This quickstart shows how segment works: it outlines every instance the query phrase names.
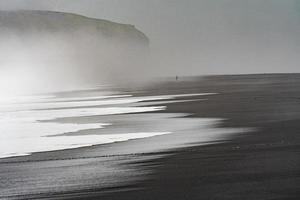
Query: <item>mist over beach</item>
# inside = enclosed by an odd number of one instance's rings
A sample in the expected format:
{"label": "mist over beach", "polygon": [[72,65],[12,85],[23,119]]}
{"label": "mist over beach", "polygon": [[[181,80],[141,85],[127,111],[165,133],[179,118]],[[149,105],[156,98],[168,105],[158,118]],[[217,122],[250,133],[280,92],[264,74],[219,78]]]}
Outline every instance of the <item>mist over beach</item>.
{"label": "mist over beach", "polygon": [[[44,11],[37,11],[19,10],[17,11],[0,11],[1,25],[0,36],[1,34],[1,83],[3,92],[16,92],[41,93],[92,87],[102,84],[116,83],[121,82],[127,82],[132,79],[140,80],[147,77],[147,60],[146,56],[149,50],[149,42],[147,36],[138,30],[132,25],[120,24],[104,20],[91,19],[84,16],[68,13]],[[132,73],[134,72],[140,75],[136,78]],[[141,69],[143,65],[143,73],[141,73]]]}
{"label": "mist over beach", "polygon": [[129,200],[140,199],[187,200],[200,199],[299,199],[300,171],[299,147],[300,93],[300,56],[300,1],[296,0],[250,0],[150,0],[0,0],[0,199],[120,199]]}

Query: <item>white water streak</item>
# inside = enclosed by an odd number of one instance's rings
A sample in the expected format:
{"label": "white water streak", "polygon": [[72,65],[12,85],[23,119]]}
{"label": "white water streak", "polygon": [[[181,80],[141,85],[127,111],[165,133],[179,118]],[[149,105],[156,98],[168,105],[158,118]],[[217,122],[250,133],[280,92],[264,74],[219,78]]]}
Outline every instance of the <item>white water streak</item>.
{"label": "white water streak", "polygon": [[[129,95],[101,96],[87,97],[74,97],[62,98],[44,97],[31,98],[29,103],[27,98],[23,103],[19,98],[18,101],[14,101],[10,104],[4,104],[0,106],[0,157],[5,157],[27,155],[36,152],[49,151],[73,148],[88,146],[98,144],[102,144],[133,139],[149,137],[171,133],[170,131],[127,133],[120,134],[116,133],[105,135],[78,135],[70,136],[48,137],[65,133],[75,132],[92,129],[101,129],[112,124],[109,123],[87,123],[83,124],[65,123],[45,122],[45,120],[53,120],[59,118],[110,115],[151,112],[163,110],[167,107],[163,106],[151,106],[151,102],[146,106],[132,106],[130,104],[148,101],[177,99],[179,97],[189,97],[194,96],[209,95],[214,93],[205,93],[203,94],[190,94],[168,95],[155,96],[133,97]],[[123,106],[117,106],[124,104]]]}

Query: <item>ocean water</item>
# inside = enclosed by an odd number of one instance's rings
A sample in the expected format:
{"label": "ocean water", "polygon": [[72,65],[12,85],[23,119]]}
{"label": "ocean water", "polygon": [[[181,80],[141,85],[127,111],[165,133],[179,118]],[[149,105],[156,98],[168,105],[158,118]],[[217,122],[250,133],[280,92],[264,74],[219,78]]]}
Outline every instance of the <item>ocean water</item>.
{"label": "ocean water", "polygon": [[[129,94],[125,94],[114,92],[91,92],[88,90],[85,92],[77,93],[67,96],[48,95],[38,96],[24,96],[12,99],[1,99],[0,112],[0,158],[29,155],[36,152],[42,152],[76,148],[90,146],[100,144],[104,144],[165,135],[174,133],[191,125],[186,122],[179,127],[170,125],[170,123],[178,123],[178,115],[153,115],[153,113],[164,110],[168,104],[178,102],[177,98],[182,97],[190,97],[210,95],[214,93],[183,94],[135,97]],[[125,126],[112,129],[119,123],[115,120],[116,116],[121,117],[127,117],[131,114],[140,114],[150,113],[143,117],[148,123],[144,122],[144,126],[134,125],[129,128]],[[98,116],[109,117],[101,122],[101,119],[82,122],[80,119],[87,117],[100,117]],[[74,119],[66,121],[59,121],[62,119]],[[140,121],[137,119],[132,119],[133,122]],[[155,124],[161,124],[159,129]],[[212,123],[210,119],[206,124]]]}
{"label": "ocean water", "polygon": [[[189,146],[220,142],[233,134],[248,131],[247,129],[218,128],[217,126],[223,119],[202,118],[188,117],[190,113],[175,113],[163,112],[173,103],[180,103],[187,104],[193,101],[206,104],[207,95],[214,95],[214,93],[180,94],[151,96],[136,96],[127,93],[108,91],[103,91],[99,88],[95,90],[76,91],[63,94],[31,96],[13,98],[0,100],[0,199],[28,199],[32,198],[39,199],[50,194],[62,194],[74,191],[89,190],[121,186],[136,181],[141,180],[152,171],[139,167],[139,162],[164,156],[164,150]],[[91,148],[79,148],[95,145]],[[138,163],[133,165],[128,163]]]}

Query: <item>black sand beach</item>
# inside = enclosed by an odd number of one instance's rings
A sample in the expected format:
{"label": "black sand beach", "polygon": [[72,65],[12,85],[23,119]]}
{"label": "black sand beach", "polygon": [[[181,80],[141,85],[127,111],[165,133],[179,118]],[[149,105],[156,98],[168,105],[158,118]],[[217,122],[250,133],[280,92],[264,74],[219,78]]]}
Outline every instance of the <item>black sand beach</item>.
{"label": "black sand beach", "polygon": [[[167,151],[144,154],[129,155],[121,158],[122,162],[116,162],[116,165],[132,170],[127,172],[136,171],[139,178],[128,181],[126,172],[121,177],[121,187],[111,186],[98,189],[96,184],[92,187],[60,193],[51,192],[38,194],[30,194],[23,196],[17,196],[13,198],[26,199],[138,199],[188,199],[300,199],[300,74],[262,74],[260,75],[232,75],[200,77],[186,79],[179,76],[179,80],[162,83],[136,91],[138,95],[148,95],[214,92],[218,94],[205,97],[206,101],[198,100],[194,97],[195,101],[169,104],[163,113],[194,113],[188,117],[219,118],[227,119],[218,126],[234,128],[253,128],[252,132],[242,132],[220,143],[204,145],[200,144],[192,147],[173,149]],[[41,164],[40,158],[45,157],[60,161],[69,160],[78,161],[72,169],[76,174],[76,166],[87,161],[79,159],[79,155],[93,155],[102,150],[103,145],[70,150],[44,153],[38,153],[31,156],[17,158],[1,159],[0,167],[8,163],[20,164],[30,162],[35,169]],[[89,157],[94,170],[101,169],[102,161],[97,157]],[[95,183],[103,181],[95,176]]]}

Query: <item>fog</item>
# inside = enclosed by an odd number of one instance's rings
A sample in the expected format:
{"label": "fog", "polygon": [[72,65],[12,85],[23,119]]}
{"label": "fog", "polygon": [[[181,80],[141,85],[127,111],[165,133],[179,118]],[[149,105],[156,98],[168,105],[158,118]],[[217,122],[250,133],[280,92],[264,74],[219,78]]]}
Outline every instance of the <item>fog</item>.
{"label": "fog", "polygon": [[[76,13],[90,17],[106,19],[122,23],[133,24],[150,38],[149,63],[128,64],[110,63],[128,59],[129,55],[123,53],[130,51],[117,52],[118,48],[113,48],[114,45],[108,44],[102,41],[90,41],[92,37],[88,36],[83,41],[67,42],[72,46],[66,45],[65,41],[72,40],[66,36],[55,37],[50,35],[42,42],[36,42],[36,38],[27,40],[28,44],[20,47],[15,43],[14,49],[9,50],[1,48],[1,54],[12,52],[18,57],[23,58],[16,61],[15,65],[19,65],[18,62],[27,63],[23,65],[31,68],[35,65],[43,66],[50,55],[59,59],[48,61],[46,66],[52,66],[51,70],[47,70],[47,76],[39,77],[44,81],[50,77],[64,76],[68,73],[55,73],[56,70],[76,69],[74,73],[67,75],[65,85],[76,83],[88,83],[88,80],[95,80],[99,78],[112,83],[116,79],[131,80],[135,78],[143,79],[148,76],[155,77],[160,76],[222,74],[260,73],[287,73],[300,72],[299,62],[300,44],[300,1],[296,0],[209,0],[122,0],[75,0],[71,1],[57,0],[0,0],[0,8],[4,10],[27,9],[49,10]],[[99,65],[99,61],[102,66],[94,77],[87,79],[82,79],[84,73],[90,74],[87,65]],[[52,41],[46,44],[47,48],[42,51],[40,49],[45,45],[44,41]],[[115,55],[123,56],[123,59],[116,59]],[[88,43],[90,44],[87,49],[81,47]],[[119,67],[111,68],[112,64]],[[8,39],[2,37],[1,41]],[[32,70],[24,70],[28,73]],[[102,50],[97,49],[100,45]],[[33,37],[40,37],[38,34]]]}
{"label": "fog", "polygon": [[[148,46],[146,42],[141,44],[137,41],[132,41],[126,38],[108,37],[102,35],[100,31],[80,28],[77,30],[60,30],[53,32],[46,29],[40,30],[34,28],[29,30],[21,31],[12,29],[8,31],[2,31],[0,34],[0,50],[1,54],[0,65],[0,90],[2,94],[9,95],[32,93],[49,92],[68,90],[92,88],[104,84],[127,83],[131,81],[140,81],[141,79],[150,78],[146,72],[148,63],[147,59],[148,51]],[[140,76],[135,75],[140,74]]]}

